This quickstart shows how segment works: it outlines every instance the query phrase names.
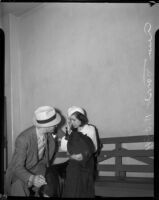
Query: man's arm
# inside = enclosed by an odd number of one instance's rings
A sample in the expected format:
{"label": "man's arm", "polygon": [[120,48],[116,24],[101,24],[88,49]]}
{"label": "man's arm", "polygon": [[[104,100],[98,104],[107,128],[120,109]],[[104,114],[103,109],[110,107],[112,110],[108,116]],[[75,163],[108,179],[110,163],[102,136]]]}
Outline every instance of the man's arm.
{"label": "man's arm", "polygon": [[25,139],[26,138],[21,137],[17,137],[15,144],[15,152],[14,156],[15,160],[14,172],[16,176],[24,182],[27,183],[29,179],[29,178],[32,174],[25,168],[25,164],[27,157],[27,151],[28,145]]}
{"label": "man's arm", "polygon": [[19,137],[16,139],[15,146],[15,166],[14,171],[16,176],[28,185],[28,187],[35,185],[36,187],[40,187],[42,185],[46,184],[45,178],[41,175],[36,175],[32,174],[27,170],[25,166],[25,162],[27,158],[27,150],[28,146],[26,141],[25,138],[21,137]]}

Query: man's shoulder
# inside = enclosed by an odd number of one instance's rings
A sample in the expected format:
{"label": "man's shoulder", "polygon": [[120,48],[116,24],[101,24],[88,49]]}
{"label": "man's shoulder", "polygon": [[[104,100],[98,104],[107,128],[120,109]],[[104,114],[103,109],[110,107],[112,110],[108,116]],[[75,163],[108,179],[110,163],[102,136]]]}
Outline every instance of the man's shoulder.
{"label": "man's shoulder", "polygon": [[35,126],[32,126],[28,128],[21,132],[18,136],[19,137],[29,137],[36,132]]}

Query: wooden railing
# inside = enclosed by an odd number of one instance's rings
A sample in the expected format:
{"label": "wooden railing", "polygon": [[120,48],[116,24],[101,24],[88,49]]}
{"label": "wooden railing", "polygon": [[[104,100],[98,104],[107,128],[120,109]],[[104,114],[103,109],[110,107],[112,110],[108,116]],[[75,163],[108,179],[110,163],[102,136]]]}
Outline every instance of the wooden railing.
{"label": "wooden railing", "polygon": [[[152,158],[154,154],[153,148],[151,148],[153,145],[154,136],[152,135],[145,135],[141,136],[137,136],[119,137],[105,138],[101,138],[101,143],[102,141],[103,146],[109,144],[115,144],[115,148],[112,150],[104,150],[102,149],[100,154],[98,158],[98,171],[111,171],[115,172],[115,178],[119,179],[123,179],[122,180],[126,178],[126,172],[138,172],[149,173],[153,173],[153,158]],[[140,143],[142,142],[146,143],[145,144],[145,148],[141,150],[129,150],[125,148],[121,147],[123,143]],[[135,160],[143,162],[145,164],[123,164],[122,159],[124,157],[129,157],[135,159]],[[115,164],[101,164],[99,163],[103,161],[111,158],[115,156]],[[101,178],[107,178],[103,176],[99,177]]]}
{"label": "wooden railing", "polygon": [[[97,197],[144,197],[154,197],[154,192],[153,177],[149,178],[148,176],[142,177],[129,177],[127,172],[148,173],[152,173],[152,175],[154,171],[153,166],[153,155],[154,157],[153,145],[154,135],[145,135],[141,136],[132,136],[122,137],[102,138],[100,139],[103,146],[99,155],[97,158],[97,170],[98,172],[96,177],[95,186],[95,193]],[[144,143],[142,146],[145,148],[141,149],[130,150],[123,147],[123,144],[127,143],[129,148],[131,143]],[[125,164],[122,162],[124,157],[128,157],[144,163],[142,164]],[[104,150],[104,145],[114,144],[114,150]],[[107,172],[114,172],[115,175],[111,176],[100,175],[102,171]],[[60,151],[57,156],[63,158],[67,158],[66,153]],[[110,164],[103,162],[111,158],[115,158],[114,164]]]}

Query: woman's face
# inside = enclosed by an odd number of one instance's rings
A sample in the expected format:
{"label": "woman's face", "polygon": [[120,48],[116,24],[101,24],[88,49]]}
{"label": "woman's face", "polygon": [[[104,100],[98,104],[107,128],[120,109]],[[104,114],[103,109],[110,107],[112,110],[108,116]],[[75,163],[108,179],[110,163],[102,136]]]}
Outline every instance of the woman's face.
{"label": "woman's face", "polygon": [[72,127],[73,125],[73,128],[77,128],[81,125],[81,121],[78,119],[77,119],[75,115],[71,115],[70,119],[70,123]]}

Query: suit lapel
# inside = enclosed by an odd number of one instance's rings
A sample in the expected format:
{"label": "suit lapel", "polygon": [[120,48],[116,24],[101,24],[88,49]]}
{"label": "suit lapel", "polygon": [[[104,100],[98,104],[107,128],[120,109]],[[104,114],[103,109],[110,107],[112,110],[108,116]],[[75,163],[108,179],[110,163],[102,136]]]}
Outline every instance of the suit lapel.
{"label": "suit lapel", "polygon": [[[54,140],[52,135],[51,134],[47,134],[47,136],[48,144],[45,145],[47,145],[45,150],[44,159],[46,159],[47,162],[52,159],[53,155],[55,152],[55,140]],[[34,145],[33,145],[35,149],[37,158],[38,160],[38,141],[36,132],[36,128],[34,126],[34,129],[32,133],[33,133],[32,136],[32,141]]]}

